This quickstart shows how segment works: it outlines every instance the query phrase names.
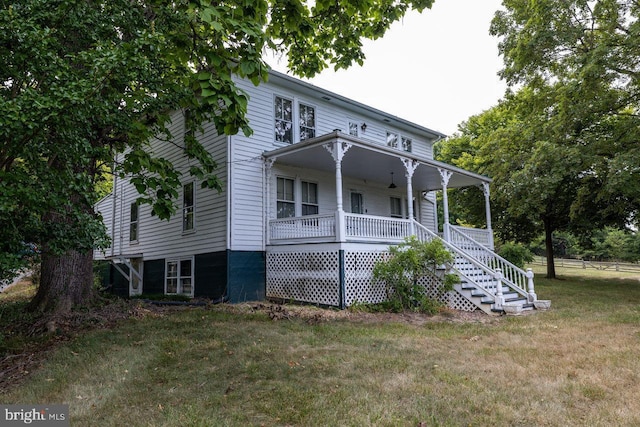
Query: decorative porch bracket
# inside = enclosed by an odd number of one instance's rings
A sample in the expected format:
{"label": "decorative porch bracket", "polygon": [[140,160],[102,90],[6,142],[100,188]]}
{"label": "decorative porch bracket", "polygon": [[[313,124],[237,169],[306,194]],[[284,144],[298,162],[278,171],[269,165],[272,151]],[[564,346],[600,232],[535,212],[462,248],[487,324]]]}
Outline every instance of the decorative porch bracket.
{"label": "decorative porch bracket", "polygon": [[489,183],[483,182],[481,186],[485,199],[486,224],[486,227],[489,234],[489,248],[493,250],[494,248],[494,241],[493,237],[491,216],[490,203],[490,192]]}
{"label": "decorative porch bracket", "polygon": [[351,148],[352,144],[350,143],[338,141],[333,141],[323,145],[324,148],[331,154],[334,161],[336,170],[335,174],[336,178],[336,221],[336,241],[343,242],[346,238],[346,232],[344,212],[343,208],[342,175],[341,166],[342,160],[347,151]]}
{"label": "decorative porch bracket", "polygon": [[443,233],[445,242],[450,242],[449,219],[449,212],[448,199],[447,188],[448,184],[453,172],[442,168],[438,168],[441,178],[441,182],[443,194]]}
{"label": "decorative porch bracket", "polygon": [[410,221],[410,231],[409,229],[411,235],[415,234],[414,226],[413,222],[414,218],[413,205],[413,197],[412,178],[416,169],[420,163],[415,160],[404,158],[400,158],[405,167],[405,175],[407,182],[407,203],[408,217]]}

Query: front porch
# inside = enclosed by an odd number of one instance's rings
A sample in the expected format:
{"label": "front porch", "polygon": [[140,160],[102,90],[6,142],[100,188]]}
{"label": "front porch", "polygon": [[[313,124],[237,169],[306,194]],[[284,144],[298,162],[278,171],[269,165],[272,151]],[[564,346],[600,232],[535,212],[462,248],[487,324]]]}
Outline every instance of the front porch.
{"label": "front porch", "polygon": [[[400,243],[408,236],[415,235],[421,240],[441,239],[456,258],[455,270],[463,283],[444,296],[444,303],[455,309],[472,311],[479,308],[488,313],[501,312],[511,305],[528,308],[537,300],[533,286],[532,273],[523,271],[495,254],[489,200],[489,179],[456,167],[336,132],[265,153],[265,222],[267,297],[302,301],[345,308],[356,302],[376,303],[385,299],[385,285],[373,281],[372,270],[376,262],[386,256],[389,246]],[[460,227],[449,223],[447,189],[478,185],[484,194],[486,211],[486,229]],[[423,284],[429,293],[436,295],[439,284],[429,278]],[[442,218],[438,218],[435,191],[442,191]],[[344,208],[343,194],[349,192],[349,211]]]}

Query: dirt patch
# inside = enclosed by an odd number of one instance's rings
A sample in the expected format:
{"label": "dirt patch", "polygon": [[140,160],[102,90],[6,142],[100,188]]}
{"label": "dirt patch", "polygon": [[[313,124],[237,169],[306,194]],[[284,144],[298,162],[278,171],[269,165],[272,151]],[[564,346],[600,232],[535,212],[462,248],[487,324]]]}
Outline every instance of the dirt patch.
{"label": "dirt patch", "polygon": [[243,312],[266,312],[272,320],[293,319],[297,318],[312,323],[340,320],[371,323],[402,323],[414,325],[422,325],[428,323],[448,322],[455,323],[490,323],[499,321],[500,317],[490,316],[478,310],[469,312],[446,309],[435,315],[409,312],[397,313],[373,313],[362,311],[341,310],[311,306],[261,303],[247,303],[229,306],[228,310]]}

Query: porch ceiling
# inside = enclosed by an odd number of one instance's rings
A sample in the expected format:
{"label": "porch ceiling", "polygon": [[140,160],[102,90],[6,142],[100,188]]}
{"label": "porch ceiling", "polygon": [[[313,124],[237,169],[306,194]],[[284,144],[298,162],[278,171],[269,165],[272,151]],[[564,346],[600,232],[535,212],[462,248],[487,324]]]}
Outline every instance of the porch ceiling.
{"label": "porch ceiling", "polygon": [[440,162],[420,157],[381,145],[372,143],[337,132],[329,134],[264,153],[265,159],[275,159],[276,163],[330,172],[335,172],[335,163],[330,153],[325,149],[324,145],[333,142],[345,142],[351,144],[351,148],[345,154],[342,161],[342,175],[385,184],[391,184],[391,175],[393,171],[393,182],[400,188],[406,188],[405,168],[401,158],[418,161],[419,165],[413,174],[413,189],[421,191],[442,190],[441,177],[438,169],[444,169],[453,172],[447,188],[455,188],[479,185],[484,182],[491,182],[489,178]]}

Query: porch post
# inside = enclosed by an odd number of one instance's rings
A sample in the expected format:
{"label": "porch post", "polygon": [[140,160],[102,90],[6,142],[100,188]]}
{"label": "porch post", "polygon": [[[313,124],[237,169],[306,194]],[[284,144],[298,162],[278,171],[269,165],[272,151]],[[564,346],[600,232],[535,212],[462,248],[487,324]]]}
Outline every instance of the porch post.
{"label": "porch post", "polygon": [[448,183],[452,175],[452,172],[444,169],[438,168],[438,170],[441,176],[441,180],[443,195],[443,230],[444,240],[448,242],[450,241],[449,219],[449,215],[448,198],[447,189]]}
{"label": "porch post", "polygon": [[270,227],[271,211],[271,189],[272,171],[272,167],[276,159],[275,158],[265,159],[265,185],[266,187],[264,192],[266,199],[265,204],[265,212],[264,212],[266,236],[266,245],[270,245],[270,237],[271,231]]}
{"label": "porch post", "polygon": [[494,248],[494,239],[493,235],[491,218],[490,203],[490,192],[489,183],[484,182],[482,185],[482,190],[484,194],[485,198],[486,223],[487,232],[489,233],[489,248],[493,250]]}
{"label": "porch post", "polygon": [[343,158],[345,154],[352,145],[349,143],[336,141],[324,144],[325,148],[332,156],[336,166],[336,170],[335,174],[336,178],[336,203],[337,207],[336,212],[336,241],[340,242],[345,241],[346,230],[345,223],[345,219],[343,207],[342,177],[341,164]]}
{"label": "porch post", "polygon": [[405,175],[407,182],[407,216],[410,221],[409,226],[409,231],[410,235],[415,235],[414,223],[413,200],[412,177],[418,165],[418,161],[402,158],[402,161],[405,167]]}

